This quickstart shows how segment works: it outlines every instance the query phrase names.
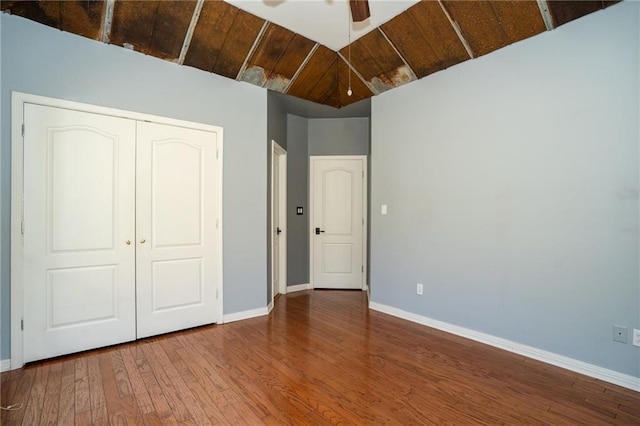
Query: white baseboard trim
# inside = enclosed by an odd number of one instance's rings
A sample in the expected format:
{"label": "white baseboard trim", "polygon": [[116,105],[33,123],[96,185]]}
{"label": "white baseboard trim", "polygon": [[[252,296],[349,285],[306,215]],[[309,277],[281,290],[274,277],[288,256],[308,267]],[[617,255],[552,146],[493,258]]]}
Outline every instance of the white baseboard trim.
{"label": "white baseboard trim", "polygon": [[223,320],[225,324],[228,323],[248,319],[266,315],[268,315],[269,311],[267,307],[262,307],[264,308],[259,308],[251,310],[245,311],[229,314],[224,315]]}
{"label": "white baseboard trim", "polygon": [[287,287],[287,294],[299,291],[309,290],[313,288],[310,283],[304,283],[306,284],[301,284],[290,286]]}
{"label": "white baseboard trim", "polygon": [[272,310],[274,306],[274,300],[272,299],[269,303],[267,307],[267,313],[269,314]]}
{"label": "white baseboard trim", "polygon": [[536,348],[458,326],[436,320],[389,306],[370,301],[369,307],[374,310],[423,325],[466,338],[540,361],[629,389],[640,392],[640,378],[618,372]]}
{"label": "white baseboard trim", "polygon": [[2,372],[9,371],[11,368],[11,360],[9,359],[3,359],[5,360],[0,360],[0,372]]}

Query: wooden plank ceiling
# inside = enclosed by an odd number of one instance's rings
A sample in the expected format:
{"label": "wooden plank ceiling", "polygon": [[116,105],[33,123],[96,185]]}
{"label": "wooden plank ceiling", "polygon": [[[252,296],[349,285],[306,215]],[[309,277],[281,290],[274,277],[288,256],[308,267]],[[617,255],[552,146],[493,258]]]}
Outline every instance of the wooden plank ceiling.
{"label": "wooden plank ceiling", "polygon": [[[611,5],[617,1],[567,1],[549,0],[487,1],[432,0],[421,2],[337,52],[284,28],[243,11],[225,2],[217,0],[157,0],[151,1],[107,0],[15,1],[1,0],[1,10],[65,31],[137,51],[142,53],[315,102],[339,108],[370,97],[470,59],[484,55],[508,45],[530,37]],[[353,95],[346,95],[350,86]]]}

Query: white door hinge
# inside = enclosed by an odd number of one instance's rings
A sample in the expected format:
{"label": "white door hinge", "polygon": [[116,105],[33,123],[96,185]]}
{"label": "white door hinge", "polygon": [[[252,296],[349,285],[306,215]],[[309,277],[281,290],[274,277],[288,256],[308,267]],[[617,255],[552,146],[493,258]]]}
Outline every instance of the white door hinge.
{"label": "white door hinge", "polygon": [[25,229],[25,224],[23,219],[21,222],[21,234],[24,235]]}
{"label": "white door hinge", "polygon": [[21,319],[21,330],[24,330],[24,319]]}
{"label": "white door hinge", "polygon": [[22,124],[21,129],[21,134],[23,138],[25,134],[25,126],[26,125]]}

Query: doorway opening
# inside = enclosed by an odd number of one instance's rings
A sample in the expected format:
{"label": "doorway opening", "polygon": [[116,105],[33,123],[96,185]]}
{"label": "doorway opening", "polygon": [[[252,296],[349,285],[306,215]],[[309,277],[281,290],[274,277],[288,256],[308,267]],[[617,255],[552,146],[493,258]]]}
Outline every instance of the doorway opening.
{"label": "doorway opening", "polygon": [[270,310],[273,306],[273,303],[278,294],[286,294],[287,278],[287,151],[275,141],[273,139],[271,142],[271,291]]}

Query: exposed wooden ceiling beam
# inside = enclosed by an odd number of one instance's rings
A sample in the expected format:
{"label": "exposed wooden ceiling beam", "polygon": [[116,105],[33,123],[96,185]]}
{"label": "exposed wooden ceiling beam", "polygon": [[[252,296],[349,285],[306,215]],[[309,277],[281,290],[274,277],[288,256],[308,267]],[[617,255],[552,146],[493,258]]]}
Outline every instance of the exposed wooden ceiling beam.
{"label": "exposed wooden ceiling beam", "polygon": [[240,81],[247,67],[247,65],[257,47],[262,39],[262,38],[270,24],[270,22],[265,20],[263,25],[260,31],[257,35],[251,48],[248,52],[246,57],[236,77],[236,80]]}
{"label": "exposed wooden ceiling beam", "polygon": [[197,1],[190,24],[188,28],[178,60],[178,65],[183,65],[185,59],[190,46],[194,31],[201,13],[205,0],[197,0]]}
{"label": "exposed wooden ceiling beam", "polygon": [[337,51],[338,56],[344,61],[351,70],[362,82],[364,84],[368,87],[371,92],[375,94],[379,94],[378,91],[374,90],[374,88],[358,71],[340,52],[341,51]]}
{"label": "exposed wooden ceiling beam", "polygon": [[554,29],[555,27],[554,21],[549,8],[548,1],[546,0],[537,0],[538,5],[544,22],[547,30],[549,31]]}
{"label": "exposed wooden ceiling beam", "polygon": [[[221,1],[195,0],[184,2],[179,0],[139,2],[119,0],[84,1],[4,1],[0,2],[0,10],[30,19],[48,26],[127,48],[180,64],[185,64],[226,77],[247,82],[312,101],[334,106],[357,101],[355,96],[347,98],[347,78],[359,91],[366,92],[361,98],[370,97],[466,60],[486,54],[512,43],[552,29],[618,2],[617,0],[579,1],[560,1],[548,0],[501,2],[484,1],[476,2],[445,0],[419,2],[399,16],[354,42],[357,55],[353,56],[344,48],[337,52],[299,35],[292,36],[285,31],[277,31],[270,37],[271,29],[278,26]],[[252,67],[267,79],[245,78]]]}
{"label": "exposed wooden ceiling beam", "polygon": [[287,85],[282,92],[282,93],[286,94],[299,75],[305,67],[320,45],[319,43],[315,43],[314,47],[310,50],[306,57],[290,80]]}
{"label": "exposed wooden ceiling beam", "polygon": [[418,79],[414,71],[410,65],[401,53],[392,42],[383,30],[382,27],[378,27],[377,29],[382,35],[386,40],[395,52],[397,55],[403,62],[407,69],[411,74],[411,81],[414,81]]}
{"label": "exposed wooden ceiling beam", "polygon": [[109,43],[111,28],[112,25],[115,0],[105,0],[105,8],[103,13],[102,32],[101,40],[105,43]]}
{"label": "exposed wooden ceiling beam", "polygon": [[475,57],[472,49],[469,43],[464,36],[459,25],[457,23],[451,16],[447,10],[442,2],[442,0],[438,0],[438,2],[443,11],[443,12],[449,21],[471,59]]}

